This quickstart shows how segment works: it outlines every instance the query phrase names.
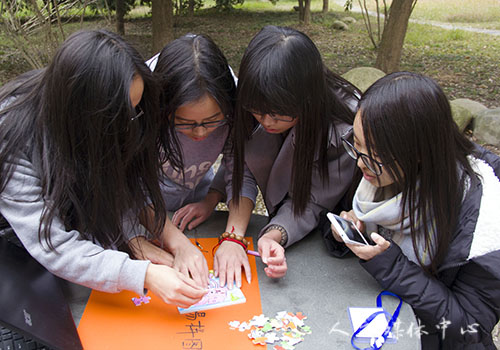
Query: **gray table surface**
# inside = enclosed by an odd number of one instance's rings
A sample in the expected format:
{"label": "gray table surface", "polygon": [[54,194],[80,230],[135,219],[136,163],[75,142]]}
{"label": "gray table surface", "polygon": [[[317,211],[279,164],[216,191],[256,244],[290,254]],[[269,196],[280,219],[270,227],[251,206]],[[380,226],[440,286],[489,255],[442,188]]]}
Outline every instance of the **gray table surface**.
{"label": "gray table surface", "polygon": [[[273,318],[278,311],[301,312],[307,316],[305,323],[311,327],[312,334],[306,335],[304,342],[297,345],[295,349],[353,349],[350,340],[352,330],[348,314],[347,307],[375,307],[377,294],[382,290],[378,284],[359,264],[355,256],[339,259],[329,256],[319,233],[314,231],[304,239],[287,249],[286,254],[288,268],[287,275],[283,278],[275,280],[267,277],[264,272],[264,265],[260,259],[256,259],[263,314]],[[420,340],[410,331],[417,326],[415,317],[409,305],[403,304],[399,318],[400,323],[397,344],[384,344],[383,349],[421,349]],[[68,283],[64,287],[76,324],[80,320],[90,293],[88,288]],[[227,212],[215,212],[210,219],[197,229],[196,237],[216,237],[225,230]],[[267,217],[253,214],[247,232],[251,236],[256,237],[259,231],[267,222]],[[392,314],[398,303],[393,297],[383,297],[383,307]],[[186,231],[188,237],[194,237],[194,231]],[[359,347],[364,347],[368,344],[358,344]]]}

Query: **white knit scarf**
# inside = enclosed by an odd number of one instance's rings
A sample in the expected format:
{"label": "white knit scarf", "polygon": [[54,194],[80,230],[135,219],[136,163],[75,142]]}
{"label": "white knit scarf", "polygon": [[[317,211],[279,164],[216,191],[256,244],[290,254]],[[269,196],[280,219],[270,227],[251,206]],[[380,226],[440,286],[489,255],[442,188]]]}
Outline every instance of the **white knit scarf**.
{"label": "white knit scarf", "polygon": [[[404,216],[401,215],[402,205],[402,192],[390,198],[375,202],[374,200],[376,193],[379,188],[362,178],[362,179],[356,191],[353,201],[353,210],[357,218],[365,223],[367,233],[376,232],[382,235],[386,239],[392,239],[393,242],[399,245],[405,255],[413,262],[419,263],[414,252],[413,245],[410,234],[411,230],[408,212],[408,206],[406,206]],[[419,242],[419,254],[424,264],[430,263],[429,256],[425,251],[423,242]],[[387,230],[391,231],[390,237],[383,233]]]}

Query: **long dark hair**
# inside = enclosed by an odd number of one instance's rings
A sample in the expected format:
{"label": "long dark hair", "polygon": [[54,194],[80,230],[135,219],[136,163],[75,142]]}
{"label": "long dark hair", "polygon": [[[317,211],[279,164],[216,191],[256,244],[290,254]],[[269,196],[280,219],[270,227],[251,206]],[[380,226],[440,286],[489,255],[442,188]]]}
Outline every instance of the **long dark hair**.
{"label": "long dark hair", "polygon": [[[243,178],[245,141],[249,139],[257,123],[249,111],[253,111],[263,114],[270,113],[297,117],[296,133],[292,172],[292,189],[293,195],[292,204],[295,216],[302,213],[310,199],[310,195],[315,155],[319,156],[318,168],[322,181],[328,181],[328,165],[327,152],[329,147],[331,126],[336,135],[335,123],[342,122],[353,124],[354,113],[340,96],[349,96],[356,100],[359,93],[355,87],[325,67],[317,48],[310,38],[301,32],[291,28],[272,26],[266,26],[253,38],[245,52],[240,65],[234,133],[234,151],[235,163],[233,171],[233,199],[239,199]],[[341,148],[337,152],[344,152]]]}
{"label": "long dark hair", "polygon": [[[80,31],[70,36],[59,48],[49,66],[44,69],[26,74],[0,89],[0,100],[4,107],[0,112],[2,147],[0,151],[0,192],[4,191],[7,183],[12,176],[15,164],[12,160],[24,153],[40,176],[41,196],[45,203],[39,229],[39,240],[44,239],[52,249],[50,230],[55,217],[59,217],[68,229],[76,229],[87,239],[98,242],[105,247],[122,243],[122,221],[130,212],[135,213],[150,203],[155,207],[154,233],[158,234],[166,217],[166,212],[158,182],[161,167],[158,149],[166,144],[164,126],[158,115],[158,89],[150,71],[139,53],[118,35],[103,30],[93,31]],[[145,91],[139,104],[145,115],[133,120],[136,112],[130,102],[130,88],[133,78],[142,77]]]}
{"label": "long dark hair", "polygon": [[[460,206],[464,192],[464,178],[475,175],[466,157],[473,152],[474,145],[461,133],[453,120],[449,103],[443,91],[434,80],[418,74],[406,72],[399,72],[385,76],[373,84],[364,94],[360,103],[360,109],[363,131],[369,156],[376,154],[384,165],[383,168],[394,180],[398,190],[402,192],[402,205],[401,218],[408,210],[414,251],[422,267],[429,273],[435,273],[446,255],[449,244],[457,224]],[[418,244],[423,242],[432,262],[429,266],[425,266],[418,251]]]}
{"label": "long dark hair", "polygon": [[154,71],[154,75],[160,83],[161,89],[161,110],[162,118],[169,123],[169,139],[174,152],[171,156],[170,162],[173,168],[180,172],[183,168],[182,154],[172,118],[176,110],[184,104],[197,101],[207,94],[211,96],[216,101],[225,117],[230,128],[233,124],[233,119],[236,90],[235,82],[227,61],[222,52],[211,38],[204,35],[188,34],[171,42],[164,47],[160,54]]}

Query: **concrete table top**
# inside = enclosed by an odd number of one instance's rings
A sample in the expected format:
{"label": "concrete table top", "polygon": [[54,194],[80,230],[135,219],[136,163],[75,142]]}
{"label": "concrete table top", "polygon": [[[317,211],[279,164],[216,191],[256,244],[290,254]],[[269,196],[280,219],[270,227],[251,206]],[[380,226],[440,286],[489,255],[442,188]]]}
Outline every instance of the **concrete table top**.
{"label": "concrete table top", "polygon": [[[354,349],[350,343],[352,329],[347,309],[351,307],[376,307],[376,296],[382,291],[378,284],[359,264],[355,256],[339,259],[329,256],[319,232],[313,232],[301,241],[288,248],[286,254],[288,269],[287,274],[284,278],[275,280],[267,277],[264,272],[264,265],[260,259],[256,259],[263,314],[269,317],[274,317],[278,311],[301,312],[307,316],[306,325],[310,326],[312,333],[306,336],[304,342],[297,345],[295,349]],[[420,338],[414,333],[418,326],[416,319],[409,305],[403,304],[399,318],[398,340],[394,344],[386,343],[382,349],[420,349]],[[75,321],[78,325],[91,289],[68,283],[65,287],[65,292],[69,299]],[[208,220],[197,228],[196,237],[218,237],[225,229],[227,212],[215,212]],[[259,231],[267,222],[268,217],[253,214],[246,234],[255,238]],[[383,297],[383,306],[392,315],[398,303],[393,297]],[[190,238],[194,237],[194,231],[185,232]],[[369,344],[357,343],[361,349]]]}

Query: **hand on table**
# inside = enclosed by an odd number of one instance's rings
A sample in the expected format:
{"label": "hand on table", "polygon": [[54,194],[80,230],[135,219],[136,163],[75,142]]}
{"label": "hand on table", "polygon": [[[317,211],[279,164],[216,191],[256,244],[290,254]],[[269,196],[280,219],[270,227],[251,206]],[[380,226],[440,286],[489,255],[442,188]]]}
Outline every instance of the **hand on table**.
{"label": "hand on table", "polygon": [[186,308],[198,302],[208,290],[197,285],[194,280],[171,268],[163,265],[150,264],[147,269],[144,287],[150,290],[156,295],[162,298],[165,303],[175,305]]}
{"label": "hand on table", "polygon": [[247,255],[243,247],[237,243],[229,241],[224,241],[218,248],[214,256],[214,275],[219,277],[219,281],[221,286],[227,285],[230,290],[235,282],[237,287],[241,287],[242,283],[241,284],[242,266],[249,284],[251,281],[251,271]]}
{"label": "hand on table", "polygon": [[172,223],[182,231],[184,231],[186,227],[190,230],[193,229],[206,220],[213,213],[214,207],[205,201],[200,202],[188,204],[176,211],[173,215],[172,219]]}
{"label": "hand on table", "polygon": [[173,267],[174,263],[174,259],[173,255],[166,251],[149,241],[143,236],[138,236],[130,240],[128,244],[135,258],[142,260],[149,260],[153,263],[163,265],[170,267]]}
{"label": "hand on table", "polygon": [[[258,249],[262,260],[267,266],[264,270],[267,276],[273,278],[280,278],[286,275],[287,270],[287,266],[284,248],[277,242],[274,239],[266,237],[267,233],[258,240]],[[278,230],[278,234],[281,235],[281,234]]]}

